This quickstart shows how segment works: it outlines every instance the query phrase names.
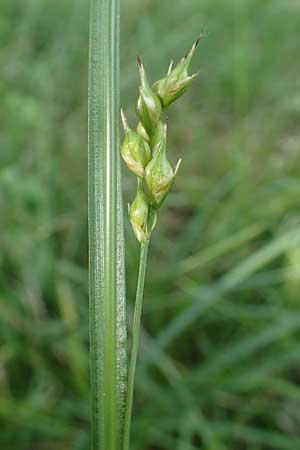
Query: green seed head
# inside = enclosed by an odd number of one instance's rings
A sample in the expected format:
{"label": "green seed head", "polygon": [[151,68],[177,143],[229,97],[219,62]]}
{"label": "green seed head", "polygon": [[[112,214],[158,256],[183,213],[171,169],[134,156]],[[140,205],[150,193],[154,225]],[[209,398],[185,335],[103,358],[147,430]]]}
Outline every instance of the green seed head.
{"label": "green seed head", "polygon": [[147,227],[148,220],[149,210],[147,199],[143,191],[140,181],[138,179],[138,183],[136,196],[130,208],[129,213],[131,224],[136,237],[139,242],[146,242],[149,238]]}
{"label": "green seed head", "polygon": [[155,208],[159,208],[162,204],[168,193],[173,183],[181,162],[179,159],[174,172],[166,156],[166,143],[167,123],[164,126],[164,132],[161,141],[156,145],[153,157],[145,169],[145,183],[147,192],[150,202]]}
{"label": "green seed head", "polygon": [[164,130],[164,125],[160,120],[153,135],[150,140],[150,145],[152,150],[153,156],[155,155],[156,151],[159,147],[159,145],[162,141],[163,143],[165,131]]}
{"label": "green seed head", "polygon": [[158,81],[154,84],[152,88],[157,95],[160,99],[163,107],[167,107],[177,99],[183,95],[187,88],[191,83],[197,76],[197,73],[189,76],[188,71],[190,63],[196,48],[202,36],[201,34],[185,57],[181,59],[181,60],[173,70],[172,68],[173,62],[171,62],[168,72],[166,77]]}
{"label": "green seed head", "polygon": [[161,103],[159,99],[155,94],[151,88],[148,82],[144,67],[139,57],[138,60],[139,68],[141,84],[140,89],[140,94],[137,105],[137,109],[138,115],[146,132],[149,137],[151,137],[155,131],[160,118],[162,108]]}
{"label": "green seed head", "polygon": [[146,131],[141,122],[139,122],[137,128],[137,133],[144,139],[148,142],[149,142],[149,137]]}
{"label": "green seed head", "polygon": [[151,151],[149,145],[142,136],[135,132],[129,127],[123,110],[121,110],[121,114],[123,126],[125,132],[125,136],[124,141],[122,145],[121,150],[122,157],[128,168],[138,176],[142,178],[144,177],[144,170],[150,160],[151,156]]}

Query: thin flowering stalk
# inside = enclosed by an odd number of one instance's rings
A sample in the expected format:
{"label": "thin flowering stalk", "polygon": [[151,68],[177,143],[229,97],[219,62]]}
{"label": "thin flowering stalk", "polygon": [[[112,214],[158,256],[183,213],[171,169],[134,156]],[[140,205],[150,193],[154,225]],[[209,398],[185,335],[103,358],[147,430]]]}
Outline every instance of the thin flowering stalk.
{"label": "thin flowering stalk", "polygon": [[134,388],[135,375],[138,352],[139,341],[139,337],[141,322],[142,305],[146,270],[149,242],[148,240],[147,240],[141,243],[140,252],[140,258],[135,305],[133,328],[132,332],[133,334],[133,340],[132,344],[131,357],[128,374],[127,397],[126,402],[125,421],[124,426],[123,445],[122,450],[129,450],[130,440],[130,433],[132,412]]}

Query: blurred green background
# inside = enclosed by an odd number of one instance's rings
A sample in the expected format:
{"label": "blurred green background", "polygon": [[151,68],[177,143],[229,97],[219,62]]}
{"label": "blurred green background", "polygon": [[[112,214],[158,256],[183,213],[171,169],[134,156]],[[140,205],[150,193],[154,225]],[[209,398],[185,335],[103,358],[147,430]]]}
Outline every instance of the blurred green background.
{"label": "blurred green background", "polygon": [[[203,29],[206,34],[195,55],[192,68],[201,74],[186,95],[169,110],[169,156],[173,163],[181,156],[184,161],[174,187],[162,212],[151,244],[135,402],[132,450],[296,450],[300,448],[300,208],[299,160],[300,68],[299,50],[300,6],[298,0],[123,0],[122,5],[121,73],[122,103],[133,125],[138,83],[135,54],[140,53],[152,82],[163,75],[171,58],[179,59]],[[0,448],[4,450],[89,450],[88,312],[87,277],[87,127],[88,2],[72,0],[1,0],[0,13],[0,148],[0,344]],[[138,247],[126,219],[126,257],[128,304],[131,313],[138,261]],[[131,201],[135,182],[124,170],[124,202]]]}

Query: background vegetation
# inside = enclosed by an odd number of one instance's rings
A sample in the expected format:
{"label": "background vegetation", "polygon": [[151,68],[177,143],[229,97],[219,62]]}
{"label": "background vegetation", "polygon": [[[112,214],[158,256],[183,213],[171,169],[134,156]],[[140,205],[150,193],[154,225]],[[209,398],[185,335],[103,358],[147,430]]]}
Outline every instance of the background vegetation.
{"label": "background vegetation", "polygon": [[[300,448],[300,303],[299,117],[300,109],[299,48],[300,8],[297,0],[176,0],[123,0],[122,25],[122,105],[134,121],[132,104],[137,94],[136,52],[142,55],[150,77],[155,80],[166,70],[169,60],[183,55],[200,31],[206,28],[206,38],[200,45],[192,66],[202,74],[182,100],[173,107],[169,135],[169,155],[174,163],[180,155],[184,162],[152,240],[147,278],[140,359],[138,368],[132,450],[295,450]],[[87,116],[88,2],[65,0],[2,0],[0,8],[1,122],[0,147],[0,267],[0,447],[6,450],[89,450],[88,327],[87,266]],[[128,297],[130,311],[135,290],[138,247],[126,219]],[[127,203],[135,186],[124,172],[124,196]]]}

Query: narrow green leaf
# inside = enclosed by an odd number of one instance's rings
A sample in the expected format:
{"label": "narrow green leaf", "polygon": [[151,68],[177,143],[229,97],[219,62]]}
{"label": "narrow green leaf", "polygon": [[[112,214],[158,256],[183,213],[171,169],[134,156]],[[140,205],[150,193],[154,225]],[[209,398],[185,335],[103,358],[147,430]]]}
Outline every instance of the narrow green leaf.
{"label": "narrow green leaf", "polygon": [[125,386],[126,348],[123,228],[119,152],[119,32],[119,0],[91,0],[90,36],[89,91],[89,260],[90,316],[91,380],[92,404],[92,450],[119,450],[123,425]]}
{"label": "narrow green leaf", "polygon": [[[243,365],[243,372],[235,373],[231,376],[229,375],[225,381],[219,384],[221,389],[229,389],[235,392],[245,392],[259,386],[265,386],[269,389],[273,389],[273,381],[277,378],[273,376],[278,372],[294,365],[297,365],[300,358],[300,349],[296,346],[291,346],[291,350],[286,351],[286,349],[279,351],[277,349],[269,356],[264,357],[263,362],[258,364],[255,359],[255,365],[249,368],[249,366]],[[285,395],[290,396],[290,391],[285,393]],[[300,390],[297,385],[298,392]]]}
{"label": "narrow green leaf", "polygon": [[261,332],[256,334],[252,334],[237,342],[231,343],[224,347],[209,360],[205,364],[201,365],[200,369],[196,371],[196,375],[195,377],[198,383],[209,380],[214,376],[221,373],[224,369],[231,368],[235,364],[239,364],[248,357],[255,352],[296,331],[300,328],[300,317],[296,315],[290,315],[286,314],[284,317],[273,323],[268,327],[263,328]]}
{"label": "narrow green leaf", "polygon": [[233,441],[245,442],[251,445],[259,445],[272,450],[278,449],[279,450],[294,450],[300,447],[300,438],[297,436],[290,436],[287,434],[276,431],[256,428],[223,421],[216,422],[211,422],[211,426],[214,432]]}
{"label": "narrow green leaf", "polygon": [[212,287],[203,288],[199,294],[194,294],[194,303],[185,310],[161,332],[158,338],[159,345],[164,348],[174,339],[178,336],[195,321],[204,310],[220,299],[225,294],[234,290],[260,269],[291,248],[300,243],[300,233],[298,229],[292,229],[254,253],[236,266],[227,273]]}
{"label": "narrow green leaf", "polygon": [[229,252],[238,248],[243,244],[251,240],[263,231],[263,227],[261,225],[255,224],[247,227],[238,232],[232,236],[227,237],[223,240],[211,246],[206,249],[191,256],[187,258],[181,262],[179,268],[180,272],[184,273],[189,272],[193,270],[198,269],[208,264],[213,260]]}

